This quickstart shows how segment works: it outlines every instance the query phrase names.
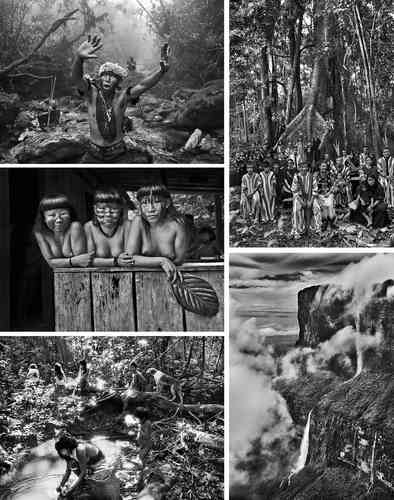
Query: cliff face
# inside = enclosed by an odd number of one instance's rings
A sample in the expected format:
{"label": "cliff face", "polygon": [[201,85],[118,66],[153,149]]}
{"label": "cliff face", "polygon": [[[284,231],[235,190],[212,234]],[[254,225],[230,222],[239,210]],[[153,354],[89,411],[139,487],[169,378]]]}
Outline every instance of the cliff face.
{"label": "cliff face", "polygon": [[[324,471],[313,484],[323,488],[325,474],[333,474],[338,485],[344,472],[352,477],[349,484],[363,486],[360,495],[350,492],[335,498],[387,498],[394,498],[394,298],[391,293],[394,281],[389,280],[375,286],[371,297],[358,318],[351,307],[354,295],[346,290],[329,285],[308,287],[298,294],[299,345],[313,347],[329,339],[340,329],[349,325],[358,326],[360,332],[369,335],[381,333],[383,339],[378,348],[366,350],[363,354],[364,368],[358,376],[348,379],[329,372],[319,372],[302,376],[291,381],[281,380],[276,383],[276,389],[285,397],[292,416],[295,422],[305,424],[306,415],[312,409],[307,467],[297,475],[296,481],[305,482],[293,498],[305,498],[310,486],[306,478],[318,470]],[[382,488],[377,496],[370,496],[365,490],[371,491],[375,488]]]}
{"label": "cliff face", "polygon": [[394,299],[391,295],[391,289],[394,285],[394,280],[386,280],[385,282],[374,287],[372,297],[357,319],[356,315],[351,306],[354,297],[352,292],[333,285],[312,286],[300,291],[298,295],[298,311],[299,333],[298,345],[315,347],[321,342],[328,340],[340,329],[350,325],[355,327],[358,321],[360,332],[375,335],[377,331],[383,333],[383,341],[381,346],[373,352],[365,352],[366,366],[371,369],[394,371]]}

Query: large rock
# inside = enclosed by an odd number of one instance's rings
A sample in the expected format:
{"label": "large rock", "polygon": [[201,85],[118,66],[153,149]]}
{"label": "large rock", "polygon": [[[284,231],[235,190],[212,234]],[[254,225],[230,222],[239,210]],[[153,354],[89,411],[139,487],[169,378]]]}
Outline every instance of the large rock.
{"label": "large rock", "polygon": [[11,94],[3,92],[0,92],[0,129],[4,129],[8,126],[13,124],[18,114],[21,107],[21,101],[18,94],[12,93]]}
{"label": "large rock", "polygon": [[205,131],[219,129],[223,128],[224,120],[224,85],[222,80],[217,80],[207,84],[203,88],[192,94],[180,110],[176,114],[173,119],[173,126],[181,129],[194,130],[198,128]]}
{"label": "large rock", "polygon": [[315,347],[321,342],[328,340],[339,330],[349,325],[358,326],[361,332],[373,335],[380,331],[383,335],[383,342],[373,354],[367,352],[366,359],[369,369],[384,369],[390,371],[394,370],[394,299],[391,295],[390,290],[394,283],[392,279],[376,285],[373,288],[371,297],[357,318],[353,307],[349,307],[353,299],[353,292],[336,285],[324,285],[308,287],[299,292],[298,299],[299,345],[304,346]]}

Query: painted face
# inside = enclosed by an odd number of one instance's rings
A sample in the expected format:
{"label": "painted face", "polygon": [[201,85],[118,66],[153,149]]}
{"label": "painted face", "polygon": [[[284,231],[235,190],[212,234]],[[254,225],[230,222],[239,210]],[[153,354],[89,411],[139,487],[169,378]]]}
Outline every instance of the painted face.
{"label": "painted face", "polygon": [[61,233],[66,231],[70,225],[71,221],[71,217],[70,212],[67,208],[58,208],[44,211],[44,217],[45,223],[50,230],[54,232],[59,232]]}
{"label": "painted face", "polygon": [[247,172],[250,176],[253,172],[253,166],[249,165],[247,167]]}
{"label": "painted face", "polygon": [[287,165],[289,169],[293,169],[294,167],[294,162],[291,160],[289,160],[287,164]]}
{"label": "painted face", "polygon": [[364,147],[363,150],[364,155],[367,155],[368,153],[368,148],[366,147]]}
{"label": "painted face", "polygon": [[122,211],[121,207],[117,203],[113,202],[99,202],[94,205],[94,210],[97,220],[100,225],[107,226],[113,226],[119,222]]}
{"label": "painted face", "polygon": [[383,152],[384,159],[385,157],[386,159],[390,157],[390,153],[389,149],[385,148]]}
{"label": "painted face", "polygon": [[371,158],[367,158],[366,160],[366,164],[368,167],[372,167],[372,163],[373,163]]}
{"label": "painted face", "polygon": [[143,217],[151,223],[155,223],[158,222],[164,211],[168,206],[167,202],[161,198],[157,196],[145,196],[140,202],[141,210]]}
{"label": "painted face", "polygon": [[114,89],[118,81],[118,78],[112,73],[103,73],[100,77],[102,87],[104,91],[110,91]]}

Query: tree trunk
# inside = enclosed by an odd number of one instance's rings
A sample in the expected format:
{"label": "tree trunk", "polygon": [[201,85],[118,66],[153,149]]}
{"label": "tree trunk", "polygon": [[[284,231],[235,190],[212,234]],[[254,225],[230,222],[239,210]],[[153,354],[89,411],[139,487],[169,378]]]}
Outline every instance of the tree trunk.
{"label": "tree trunk", "polygon": [[302,94],[300,76],[300,63],[303,17],[303,11],[299,16],[297,21],[297,33],[293,23],[289,26],[289,33],[290,57],[292,68],[289,82],[285,116],[286,124],[290,123],[292,116],[292,110],[294,91],[295,89],[295,101],[296,115],[302,110]]}
{"label": "tree trunk", "polygon": [[354,20],[361,53],[366,84],[366,89],[370,112],[370,120],[372,135],[373,147],[377,158],[379,157],[380,149],[380,137],[379,126],[377,116],[376,100],[374,84],[371,67],[370,55],[366,43],[364,29],[357,1],[354,2],[353,9]]}
{"label": "tree trunk", "polygon": [[268,49],[267,45],[264,45],[261,50],[261,92],[262,114],[262,142],[265,148],[269,148],[272,144],[273,138],[272,129],[273,131],[271,100],[269,84],[269,72],[268,53]]}
{"label": "tree trunk", "polygon": [[206,354],[205,350],[206,340],[206,336],[202,337],[202,347],[201,360],[200,375],[201,377],[204,373],[205,369],[205,361]]}
{"label": "tree trunk", "polygon": [[221,338],[221,344],[220,349],[215,365],[214,373],[222,372],[223,370],[223,364],[222,359],[223,361],[224,343],[224,338]]}
{"label": "tree trunk", "polygon": [[183,369],[183,374],[185,374],[190,364],[190,363],[192,356],[194,344],[195,338],[194,340],[194,336],[191,340],[190,349],[189,347],[189,352],[187,360]]}

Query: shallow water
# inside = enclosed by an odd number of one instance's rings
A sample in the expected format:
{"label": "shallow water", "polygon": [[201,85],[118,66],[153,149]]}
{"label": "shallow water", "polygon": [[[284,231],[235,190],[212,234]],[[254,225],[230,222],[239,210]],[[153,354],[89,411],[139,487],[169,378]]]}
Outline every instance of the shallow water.
{"label": "shallow water", "polygon": [[[37,447],[31,451],[30,457],[23,467],[16,473],[8,485],[4,487],[0,487],[0,500],[55,500],[59,497],[56,489],[65,471],[66,466],[65,461],[59,458],[55,450],[54,444],[54,440],[50,440]],[[111,441],[104,437],[98,436],[90,440],[94,443],[102,450],[107,460],[118,470],[121,465],[121,460],[122,448],[129,444],[122,441]]]}

